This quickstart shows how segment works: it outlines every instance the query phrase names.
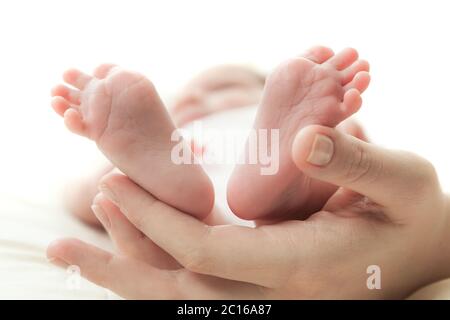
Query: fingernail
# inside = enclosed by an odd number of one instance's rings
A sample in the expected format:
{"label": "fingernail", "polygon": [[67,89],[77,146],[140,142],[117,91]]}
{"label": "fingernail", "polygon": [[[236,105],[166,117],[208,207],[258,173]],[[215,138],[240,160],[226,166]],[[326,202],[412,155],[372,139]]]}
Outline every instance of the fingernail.
{"label": "fingernail", "polygon": [[109,188],[106,184],[101,184],[99,188],[100,190],[105,196],[107,198],[112,202],[117,205],[118,205],[118,201],[116,196]]}
{"label": "fingernail", "polygon": [[316,134],[310,153],[306,161],[314,165],[321,166],[327,165],[331,161],[334,151],[334,145],[332,140],[328,137],[324,135],[320,134]]}
{"label": "fingernail", "polygon": [[97,205],[95,204],[91,206],[91,208],[95,215],[99,220],[105,228],[105,229],[109,230],[111,226],[111,223],[108,216],[104,211],[102,207],[99,205]]}

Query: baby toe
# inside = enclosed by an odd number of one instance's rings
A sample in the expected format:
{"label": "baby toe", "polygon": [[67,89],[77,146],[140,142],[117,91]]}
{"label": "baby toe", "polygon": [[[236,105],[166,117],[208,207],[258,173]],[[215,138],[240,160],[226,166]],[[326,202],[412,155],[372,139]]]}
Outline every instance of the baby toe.
{"label": "baby toe", "polygon": [[66,111],[66,110],[70,108],[70,104],[67,100],[62,97],[58,96],[52,98],[51,105],[54,110],[58,115],[63,116]]}
{"label": "baby toe", "polygon": [[327,63],[328,63],[338,70],[342,70],[346,68],[352,64],[352,63],[358,59],[358,53],[355,49],[351,48],[346,48],[328,60]]}
{"label": "baby toe", "polygon": [[117,65],[113,64],[102,64],[95,69],[93,73],[95,77],[99,79],[103,79],[107,77],[107,76],[112,70],[113,69],[117,67]]}
{"label": "baby toe", "polygon": [[347,68],[341,71],[341,75],[342,75],[341,81],[342,85],[345,85],[352,81],[356,74],[362,71],[364,71],[368,72],[370,68],[370,67],[369,63],[365,60],[357,60],[357,61]]}
{"label": "baby toe", "polygon": [[344,90],[347,91],[352,90],[350,89],[355,89],[362,93],[366,90],[369,85],[370,81],[370,74],[366,71],[361,71],[356,74],[351,82],[344,86]]}
{"label": "baby toe", "polygon": [[51,95],[54,97],[59,96],[64,98],[69,101],[69,102],[77,105],[80,104],[81,92],[78,90],[72,89],[64,85],[56,85],[51,91]]}
{"label": "baby toe", "polygon": [[343,101],[341,107],[343,111],[346,115],[348,117],[358,111],[362,104],[362,99],[360,93],[357,89],[351,89],[345,93],[343,99]]}
{"label": "baby toe", "polygon": [[81,90],[84,89],[87,84],[92,80],[92,77],[76,69],[69,69],[63,73],[63,78],[65,82]]}
{"label": "baby toe", "polygon": [[309,49],[303,54],[301,56],[314,62],[320,64],[324,63],[334,55],[334,52],[329,48],[321,46],[316,46]]}
{"label": "baby toe", "polygon": [[72,108],[68,108],[64,113],[64,122],[66,126],[70,131],[74,133],[82,136],[86,136],[86,131],[82,116],[79,111]]}

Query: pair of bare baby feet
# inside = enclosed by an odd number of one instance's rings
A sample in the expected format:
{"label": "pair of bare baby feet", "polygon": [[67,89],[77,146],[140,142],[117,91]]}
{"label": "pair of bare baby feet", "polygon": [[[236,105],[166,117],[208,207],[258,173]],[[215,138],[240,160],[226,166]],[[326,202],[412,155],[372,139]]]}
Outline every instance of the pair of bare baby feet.
{"label": "pair of bare baby feet", "polygon": [[[336,187],[308,178],[297,169],[291,158],[291,148],[293,140],[298,131],[307,125],[316,124],[334,127],[358,110],[362,102],[360,95],[369,85],[369,63],[359,59],[355,49],[346,49],[335,55],[330,49],[323,47],[313,47],[301,56],[288,60],[276,68],[267,78],[263,95],[254,124],[254,129],[277,129],[279,133],[279,171],[272,175],[261,175],[261,164],[246,163],[237,165],[228,183],[228,202],[232,211],[241,218],[255,220],[274,219],[294,215],[301,218],[320,209]],[[66,71],[63,76],[66,83],[72,86],[59,85],[53,89],[52,107],[63,118],[68,129],[77,134],[93,140],[109,160],[126,175],[160,200],[200,219],[205,218],[212,210],[214,203],[214,191],[211,182],[199,164],[177,164],[171,159],[172,149],[180,143],[171,139],[176,128],[151,81],[140,74],[124,70],[114,65],[101,65],[94,72],[92,76],[73,69]]]}

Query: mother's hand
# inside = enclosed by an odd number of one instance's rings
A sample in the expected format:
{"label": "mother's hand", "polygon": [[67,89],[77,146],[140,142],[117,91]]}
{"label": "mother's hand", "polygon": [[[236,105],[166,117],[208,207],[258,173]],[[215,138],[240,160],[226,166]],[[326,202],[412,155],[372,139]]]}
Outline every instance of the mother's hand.
{"label": "mother's hand", "polygon": [[[448,275],[450,258],[447,252],[448,212],[446,199],[440,188],[434,169],[428,162],[412,154],[382,149],[327,127],[311,126],[302,130],[296,137],[293,148],[293,158],[299,169],[310,176],[342,187],[329,200],[322,210],[304,221],[289,221],[253,228],[230,225],[209,226],[159,201],[123,175],[110,175],[103,180],[104,196],[114,203],[101,199],[103,219],[109,223],[108,230],[126,255],[114,255],[76,240],[59,240],[49,247],[48,256],[59,263],[80,266],[83,276],[128,298],[219,299],[236,298],[401,298],[420,286]],[[381,268],[382,289],[370,291],[367,286],[367,268],[374,265]],[[160,247],[172,257],[160,255]],[[155,259],[165,260],[158,266]],[[124,245],[129,239],[130,249]]]}

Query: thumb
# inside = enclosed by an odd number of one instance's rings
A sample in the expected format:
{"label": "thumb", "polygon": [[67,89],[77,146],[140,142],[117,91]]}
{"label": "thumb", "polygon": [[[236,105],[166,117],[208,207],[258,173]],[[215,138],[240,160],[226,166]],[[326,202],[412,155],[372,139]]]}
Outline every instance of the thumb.
{"label": "thumb", "polygon": [[416,155],[406,152],[385,149],[365,142],[332,128],[314,125],[304,128],[298,133],[293,142],[292,154],[293,160],[297,167],[310,177],[330,183],[341,187],[345,187],[366,196],[377,203],[390,208],[399,206],[404,207],[410,204],[417,204],[417,199],[423,199],[432,192],[440,189],[434,167],[427,161]]}

